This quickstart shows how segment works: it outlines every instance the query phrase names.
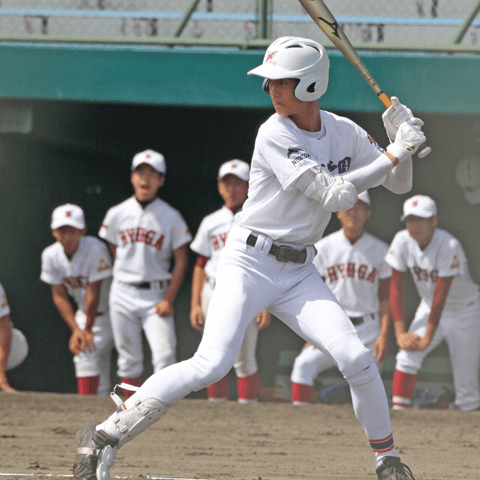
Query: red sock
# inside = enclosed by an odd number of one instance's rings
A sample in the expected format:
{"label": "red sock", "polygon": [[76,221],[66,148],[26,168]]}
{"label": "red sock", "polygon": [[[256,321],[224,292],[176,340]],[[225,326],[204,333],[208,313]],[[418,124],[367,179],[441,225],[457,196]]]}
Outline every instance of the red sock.
{"label": "red sock", "polygon": [[414,394],[417,376],[415,375],[405,373],[395,369],[393,380],[392,405],[394,409],[405,409],[411,407],[412,401]]}
{"label": "red sock", "polygon": [[[142,378],[143,377],[140,376],[133,378],[122,378],[121,381],[123,383],[134,386],[139,387],[142,385]],[[131,397],[135,392],[130,390],[124,389],[123,390],[124,396],[127,398]]]}
{"label": "red sock", "polygon": [[314,387],[308,385],[300,384],[292,382],[291,386],[292,390],[292,401],[294,405],[313,404],[314,402]]}
{"label": "red sock", "polygon": [[96,395],[99,383],[99,375],[95,376],[87,377],[77,377],[77,390],[79,395]]}
{"label": "red sock", "polygon": [[259,379],[258,372],[246,377],[237,377],[238,402],[245,403],[253,402],[258,400],[259,390]]}
{"label": "red sock", "polygon": [[228,399],[229,386],[228,383],[228,376],[225,376],[224,378],[212,385],[207,388],[207,392],[209,400],[214,401],[224,401]]}

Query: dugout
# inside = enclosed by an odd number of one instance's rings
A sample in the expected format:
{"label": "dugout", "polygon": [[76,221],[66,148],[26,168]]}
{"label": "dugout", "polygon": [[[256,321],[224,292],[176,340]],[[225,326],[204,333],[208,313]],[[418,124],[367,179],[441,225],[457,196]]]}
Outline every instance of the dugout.
{"label": "dugout", "polygon": [[[250,161],[257,128],[273,112],[268,96],[262,92],[260,79],[246,76],[247,71],[262,62],[263,50],[115,46],[0,43],[0,206],[1,220],[0,278],[10,301],[13,322],[27,335],[31,350],[26,362],[11,373],[12,385],[26,391],[76,392],[73,367],[67,345],[69,332],[52,304],[49,287],[39,281],[41,251],[53,241],[49,227],[52,209],[67,202],[80,204],[85,211],[90,234],[96,235],[106,210],[130,195],[129,170],[132,155],[149,147],[164,153],[167,163],[167,181],[159,195],[180,210],[194,233],[203,217],[221,205],[214,178],[219,165],[232,157]],[[425,131],[433,154],[422,160],[416,160],[413,192],[398,197],[379,187],[371,193],[374,211],[367,229],[388,242],[403,225],[399,220],[403,201],[411,195],[421,193],[430,195],[438,202],[440,225],[458,237],[466,251],[473,277],[480,283],[479,204],[469,203],[456,179],[456,164],[467,156],[480,156],[480,103],[478,99],[479,55],[361,52],[361,57],[380,85],[416,111],[426,123]],[[329,50],[331,65],[330,88],[320,102],[322,108],[348,116],[364,127],[384,146],[387,141],[380,116],[383,107],[369,87],[339,52]],[[303,342],[278,321],[260,334],[258,347],[259,373],[263,386],[273,386],[281,350],[299,350]],[[192,356],[201,337],[191,329],[188,319],[191,265],[176,305],[179,361]],[[326,233],[339,228],[334,217]],[[412,314],[415,302],[408,306]]]}

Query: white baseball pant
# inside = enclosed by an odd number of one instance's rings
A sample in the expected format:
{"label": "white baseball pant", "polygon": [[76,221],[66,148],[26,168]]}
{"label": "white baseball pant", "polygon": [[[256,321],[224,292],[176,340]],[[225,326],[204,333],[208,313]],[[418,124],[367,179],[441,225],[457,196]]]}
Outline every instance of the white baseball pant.
{"label": "white baseball pant", "polygon": [[[414,351],[400,350],[396,357],[396,370],[415,376],[422,366],[424,358],[443,341],[447,343],[449,350],[456,396],[455,403],[459,409],[469,411],[480,407],[479,369],[480,365],[480,298],[467,305],[464,309],[453,312],[443,312],[437,329],[430,345],[424,351]],[[421,337],[425,335],[431,307],[422,299],[409,329],[409,333],[415,333]]]}
{"label": "white baseball pant", "polygon": [[116,348],[118,352],[118,376],[122,378],[135,378],[141,376],[143,369],[142,329],[144,332],[152,353],[153,369],[155,373],[176,361],[176,337],[173,316],[161,317],[156,313],[156,306],[164,297],[167,287],[167,282],[163,282],[163,289],[158,282],[152,282],[152,289],[140,289],[135,286],[114,280],[111,287],[109,300],[111,321]]}

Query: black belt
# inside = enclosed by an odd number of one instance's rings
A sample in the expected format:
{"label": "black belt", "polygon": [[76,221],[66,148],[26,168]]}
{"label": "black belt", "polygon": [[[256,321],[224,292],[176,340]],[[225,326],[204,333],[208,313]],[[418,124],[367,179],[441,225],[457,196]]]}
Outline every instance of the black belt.
{"label": "black belt", "polygon": [[[281,262],[289,262],[301,264],[305,263],[307,256],[307,249],[300,250],[296,250],[289,246],[283,245],[278,245],[272,244],[272,245],[268,254],[274,255],[276,259]],[[246,240],[246,244],[250,246],[255,247],[258,238],[255,234],[250,234]]]}
{"label": "black belt", "polygon": [[353,325],[356,326],[360,325],[364,323],[366,319],[373,319],[375,318],[374,314],[370,314],[363,317],[349,317]]}
{"label": "black belt", "polygon": [[157,284],[159,285],[160,289],[166,288],[169,284],[169,280],[164,280],[166,281],[143,282],[138,284],[131,284],[135,287],[139,289],[151,289],[152,285]]}

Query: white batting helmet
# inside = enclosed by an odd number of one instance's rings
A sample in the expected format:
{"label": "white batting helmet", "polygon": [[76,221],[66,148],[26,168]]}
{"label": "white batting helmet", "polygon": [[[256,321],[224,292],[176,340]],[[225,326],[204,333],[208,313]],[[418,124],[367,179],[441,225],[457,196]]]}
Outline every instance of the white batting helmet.
{"label": "white batting helmet", "polygon": [[468,203],[473,205],[480,203],[480,158],[476,156],[467,156],[459,161],[456,168],[456,178],[457,182],[464,192],[465,197]]}
{"label": "white batting helmet", "polygon": [[291,78],[300,80],[295,91],[296,98],[304,102],[317,100],[326,92],[328,85],[330,63],[327,52],[321,44],[310,39],[295,37],[280,37],[268,47],[261,65],[248,72],[248,75],[257,75],[265,78],[263,85],[264,90],[269,94],[268,79],[274,80]]}

